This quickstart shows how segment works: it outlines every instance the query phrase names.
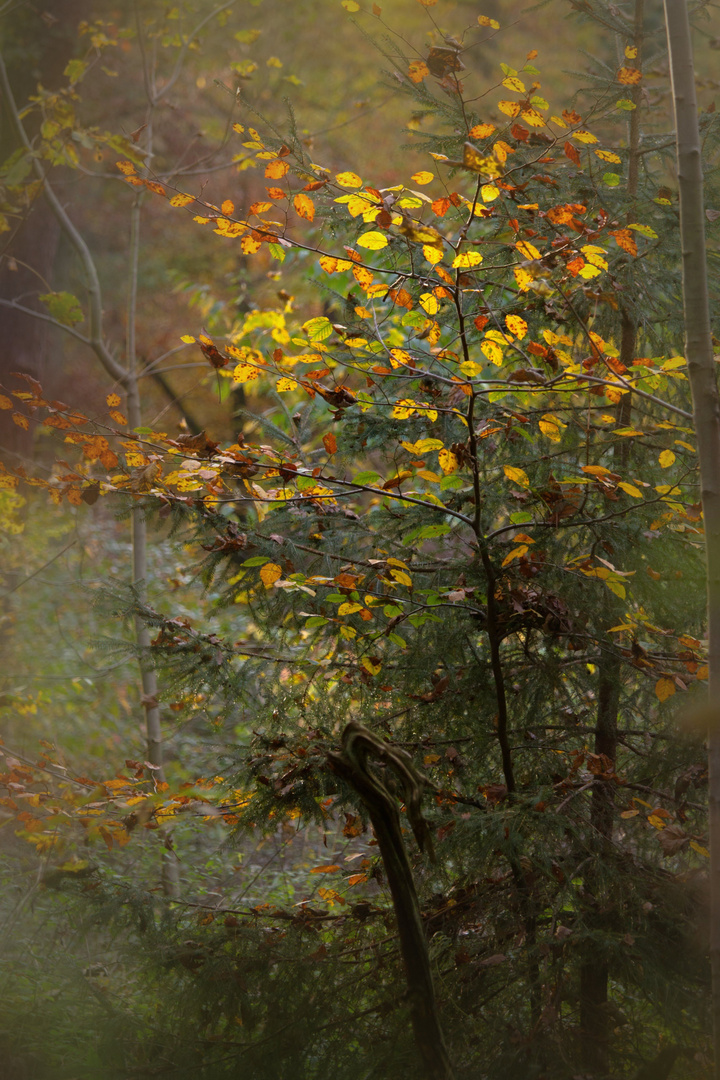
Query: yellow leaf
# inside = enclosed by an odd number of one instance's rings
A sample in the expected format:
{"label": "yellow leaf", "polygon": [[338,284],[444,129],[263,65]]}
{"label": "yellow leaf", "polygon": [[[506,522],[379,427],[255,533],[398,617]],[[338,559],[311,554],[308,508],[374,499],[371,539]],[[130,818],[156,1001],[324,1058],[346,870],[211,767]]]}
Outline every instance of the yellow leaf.
{"label": "yellow leaf", "polygon": [[390,571],[390,576],[399,583],[411,588],[412,586],[412,580],[409,574],[402,570],[392,568]]}
{"label": "yellow leaf", "polygon": [[481,196],[484,202],[491,202],[500,196],[500,189],[495,184],[491,183],[490,184],[486,184],[481,187]]}
{"label": "yellow leaf", "polygon": [[442,470],[445,475],[450,475],[456,472],[459,466],[458,458],[452,451],[445,449],[439,450],[439,463]]}
{"label": "yellow leaf", "polygon": [[469,378],[475,378],[482,370],[482,365],[474,361],[466,361],[460,364],[460,370],[462,374]]}
{"label": "yellow leaf", "polygon": [[562,431],[561,429],[567,426],[552,414],[544,414],[539,421],[539,427],[542,433],[556,443],[561,441]]}
{"label": "yellow leaf", "polygon": [[506,88],[518,93],[526,93],[526,88],[522,81],[518,78],[514,76],[508,76],[502,81],[502,85]]}
{"label": "yellow leaf", "polygon": [[419,302],[428,315],[435,315],[438,310],[438,301],[433,293],[422,293]]}
{"label": "yellow leaf", "polygon": [[523,488],[529,488],[530,484],[529,479],[525,471],[519,468],[505,465],[503,468],[505,474],[508,479],[516,483]]}
{"label": "yellow leaf", "polygon": [[592,144],[598,142],[597,137],[591,133],[585,130],[579,130],[572,134],[572,138],[583,144]]}
{"label": "yellow leaf", "polygon": [[434,178],[434,173],[423,170],[412,175],[411,179],[417,184],[422,186],[430,183]]}
{"label": "yellow leaf", "polygon": [[527,545],[522,545],[510,551],[500,566],[505,567],[511,563],[514,559],[522,557],[528,550]]}
{"label": "yellow leaf", "polygon": [[440,759],[440,755],[432,753],[424,755],[423,761],[425,766],[436,764]]}
{"label": "yellow leaf", "polygon": [[341,186],[347,188],[357,188],[362,186],[362,180],[356,173],[349,171],[338,173],[335,178],[337,183]]}
{"label": "yellow leaf", "polygon": [[344,615],[353,614],[363,609],[363,605],[356,602],[347,602],[340,605],[338,609],[338,615]]}
{"label": "yellow leaf", "polygon": [[390,358],[392,367],[407,366],[414,367],[414,362],[410,354],[403,350],[398,348],[390,349]]}
{"label": "yellow leaf", "polygon": [[655,814],[650,814],[647,819],[649,824],[659,830],[665,829],[667,823],[664,818]]}
{"label": "yellow leaf", "polygon": [[494,29],[499,29],[500,25],[498,21],[494,19],[483,15],[479,15],[477,21],[480,26],[488,26]]}
{"label": "yellow leaf", "polygon": [[674,452],[668,449],[665,449],[660,454],[658,460],[662,468],[668,468],[673,464],[676,458]]}
{"label": "yellow leaf", "polygon": [[579,275],[584,279],[588,280],[600,275],[601,272],[599,268],[587,262],[579,271]]}
{"label": "yellow leaf", "polygon": [[364,669],[371,675],[376,675],[381,669],[381,663],[373,663],[369,657],[362,657],[361,663]]}
{"label": "yellow leaf", "polygon": [[633,46],[626,46],[624,51],[626,59],[634,59],[638,56],[638,51],[637,47]]}
{"label": "yellow leaf", "polygon": [[628,482],[621,481],[616,485],[626,493],[636,498],[642,498],[642,493],[636,486]]}
{"label": "yellow leaf", "polygon": [[430,438],[418,440],[414,443],[406,442],[402,442],[401,445],[412,454],[422,454],[437,449],[441,449],[443,445],[441,440]]}
{"label": "yellow leaf", "polygon": [[661,702],[664,702],[676,692],[676,687],[673,679],[666,677],[661,677],[655,685],[655,694]]}
{"label": "yellow leaf", "polygon": [[286,377],[284,377],[277,380],[276,385],[276,392],[282,393],[294,390],[297,386],[296,380]]}
{"label": "yellow leaf", "polygon": [[195,337],[191,335],[183,335],[180,340],[186,344],[190,344],[196,341]]}
{"label": "yellow leaf", "polygon": [[513,270],[514,275],[518,289],[522,292],[528,291],[533,280],[533,275],[523,268],[515,266]]}
{"label": "yellow leaf", "polygon": [[240,363],[234,369],[232,375],[233,381],[239,383],[244,383],[255,380],[259,377],[259,370],[255,367],[251,365]]}
{"label": "yellow leaf", "polygon": [[528,326],[526,321],[521,317],[517,315],[508,315],[505,319],[506,326],[510,332],[520,339],[524,338],[527,332]]}
{"label": "yellow leaf", "polygon": [[260,570],[260,577],[266,588],[270,588],[274,583],[276,581],[282,577],[282,571],[281,567],[271,562],[264,565]]}
{"label": "yellow leaf", "polygon": [[695,841],[691,839],[689,846],[697,853],[709,859],[710,855],[709,850]]}
{"label": "yellow leaf", "polygon": [[697,669],[696,676],[698,679],[705,680],[709,677],[709,669],[708,665],[703,665]]}
{"label": "yellow leaf", "polygon": [[397,402],[392,411],[392,417],[398,419],[407,419],[416,411],[416,403],[411,399],[402,399]]}
{"label": "yellow leaf", "polygon": [[441,248],[429,244],[423,246],[423,255],[427,261],[434,265],[442,260],[443,256],[443,252]]}
{"label": "yellow leaf", "polygon": [[518,241],[514,245],[518,252],[527,259],[534,260],[541,258],[541,255],[538,249],[533,245],[527,241]]}
{"label": "yellow leaf", "polygon": [[486,338],[481,344],[481,350],[490,361],[497,366],[501,366],[503,361],[503,356],[502,351],[497,343]]}
{"label": "yellow leaf", "polygon": [[183,207],[195,201],[193,196],[182,193],[178,193],[170,199],[170,205],[174,207]]}
{"label": "yellow leaf", "polygon": [[470,268],[483,262],[483,258],[478,251],[469,251],[457,255],[451,265],[455,268]]}
{"label": "yellow leaf", "polygon": [[602,150],[594,150],[595,155],[603,161],[611,163],[620,163],[622,158],[613,152]]}
{"label": "yellow leaf", "polygon": [[379,250],[387,246],[388,240],[386,235],[377,231],[374,231],[363,234],[357,238],[357,242],[358,246],[371,250]]}
{"label": "yellow leaf", "polygon": [[114,393],[112,393],[106,396],[106,402],[109,407],[114,408],[121,404],[121,400],[120,396]]}

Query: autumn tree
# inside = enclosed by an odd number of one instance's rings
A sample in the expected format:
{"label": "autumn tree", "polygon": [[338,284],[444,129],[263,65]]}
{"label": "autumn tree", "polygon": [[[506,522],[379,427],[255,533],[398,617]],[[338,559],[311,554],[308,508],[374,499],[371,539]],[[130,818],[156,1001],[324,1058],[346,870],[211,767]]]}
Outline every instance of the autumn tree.
{"label": "autumn tree", "polygon": [[[642,131],[644,16],[639,5],[601,19],[620,41],[620,62],[580,102],[551,104],[543,95],[537,52],[501,66],[494,85],[478,88],[467,74],[472,49],[498,41],[499,23],[487,14],[451,37],[435,28],[430,48],[410,52],[403,36],[383,41],[390,74],[428,123],[415,138],[428,166],[383,185],[372,162],[337,171],[316,161],[294,128],[278,133],[247,110],[232,128],[264,173],[265,197],[243,206],[125,156],[116,165],[129,187],[170,204],[185,227],[209,231],[267,269],[283,287],[279,303],[254,307],[216,334],[188,326],[183,338],[225,387],[244,387],[247,403],[236,440],[224,446],[204,432],[179,437],[111,417],[96,425],[44,398],[38,386],[16,408],[27,423],[50,420],[72,448],[102,437],[118,448],[111,467],[87,454],[39,485],[77,502],[88,489],[169,519],[240,627],[222,636],[135,593],[110,600],[148,629],[141,656],[178,693],[200,695],[231,737],[240,712],[252,717],[252,735],[197,787],[150,790],[142,774],[121,777],[105,805],[104,832],[130,846],[133,830],[173,819],[195,798],[237,831],[286,829],[288,845],[319,824],[329,849],[288,905],[233,902],[157,915],[150,904],[98,882],[97,911],[121,901],[137,935],[158,946],[147,962],[172,974],[163,984],[168,1016],[138,1052],[198,1075],[230,1075],[240,1059],[258,1076],[304,1076],[410,1075],[420,1061],[428,1076],[641,1076],[683,1060],[684,1076],[707,1075],[706,964],[697,939],[706,848],[703,747],[674,725],[673,705],[702,692],[708,673],[702,635],[703,527],[682,341],[676,196],[666,180],[667,128]],[[310,276],[323,312],[296,310],[292,292],[299,275]],[[428,986],[419,1012],[410,971],[408,941]],[[34,793],[39,774],[15,772],[5,780]],[[38,806],[58,811],[58,795],[38,794]],[[24,478],[8,466],[3,483],[14,490]],[[707,147],[713,146],[714,121],[703,117]]]}

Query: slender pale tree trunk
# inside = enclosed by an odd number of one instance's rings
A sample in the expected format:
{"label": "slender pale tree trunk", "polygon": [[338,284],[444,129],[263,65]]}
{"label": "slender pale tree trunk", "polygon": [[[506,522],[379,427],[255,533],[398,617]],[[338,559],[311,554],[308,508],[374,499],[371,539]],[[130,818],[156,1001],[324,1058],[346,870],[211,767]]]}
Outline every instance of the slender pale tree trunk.
{"label": "slender pale tree trunk", "polygon": [[[142,425],[141,402],[138,379],[139,373],[136,343],[137,294],[140,247],[141,210],[144,191],[136,196],[131,210],[127,312],[126,359],[126,391],[129,428],[134,430]],[[136,615],[134,621],[136,642],[140,651],[139,659],[148,759],[153,768],[153,777],[156,782],[165,782],[163,755],[163,739],[158,698],[158,685],[156,672],[148,662],[150,635],[146,624]],[[132,583],[139,601],[144,602],[147,593],[148,562],[147,558],[148,538],[147,524],[142,505],[136,503],[132,511]],[[166,827],[161,831],[164,847],[162,870],[163,890],[166,896],[177,897],[179,889],[178,863],[174,850],[170,831]]]}
{"label": "slender pale tree trunk", "polygon": [[710,954],[712,977],[712,1009],[714,1040],[714,1079],[720,1080],[720,406],[712,344],[707,276],[701,147],[696,98],[693,58],[687,0],[665,0],[665,9],[677,139],[677,153],[683,274],[683,291],[687,362],[693,401],[694,421],[697,438],[706,547],[707,579],[709,678],[708,718],[710,877]]}

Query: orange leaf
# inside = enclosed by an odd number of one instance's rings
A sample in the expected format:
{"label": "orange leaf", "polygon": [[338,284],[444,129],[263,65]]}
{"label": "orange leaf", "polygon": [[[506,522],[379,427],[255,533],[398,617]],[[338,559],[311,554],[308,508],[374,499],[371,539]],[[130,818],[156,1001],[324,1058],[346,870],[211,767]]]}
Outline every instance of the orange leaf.
{"label": "orange leaf", "polygon": [[327,864],[315,868],[310,871],[311,874],[330,873],[334,873],[338,872],[342,868],[337,864]]}
{"label": "orange leaf", "polygon": [[335,435],[332,433],[327,433],[322,440],[327,453],[331,455],[337,451],[337,444]]}
{"label": "orange leaf", "polygon": [[576,166],[580,167],[580,156],[578,151],[571,143],[567,142],[564,145],[564,153]]}
{"label": "orange leaf", "polygon": [[27,431],[29,427],[29,422],[27,418],[23,415],[17,412],[13,412],[12,417],[13,422],[18,426]]}
{"label": "orange leaf", "polygon": [[658,681],[655,686],[655,694],[661,702],[665,701],[676,692],[675,684],[673,679],[664,675]]}
{"label": "orange leaf", "polygon": [[637,244],[631,230],[627,229],[619,229],[617,230],[610,230],[610,235],[613,236],[619,246],[625,251],[635,257],[638,253]]}
{"label": "orange leaf", "polygon": [[411,80],[416,83],[420,83],[430,72],[427,64],[423,61],[414,61],[409,65],[408,74]]}
{"label": "orange leaf", "polygon": [[642,73],[638,68],[621,67],[617,74],[617,79],[621,84],[628,85],[635,85],[641,82],[642,78]]}
{"label": "orange leaf", "polygon": [[112,394],[107,395],[106,400],[107,405],[111,408],[117,407],[121,402],[120,396],[114,393],[110,393]]}
{"label": "orange leaf", "polygon": [[235,208],[234,203],[230,200],[224,200],[221,205],[221,210],[223,215],[227,216],[231,216],[234,212]]}
{"label": "orange leaf", "polygon": [[552,223],[557,225],[568,224],[572,221],[574,216],[573,211],[570,206],[565,205],[561,205],[550,208],[546,213],[547,219]]}
{"label": "orange leaf", "polygon": [[266,589],[270,588],[274,583],[282,577],[282,571],[281,567],[271,562],[264,565],[260,570],[260,577]]}
{"label": "orange leaf", "polygon": [[301,192],[294,196],[293,204],[298,215],[312,222],[315,215],[315,208],[312,199]]}
{"label": "orange leaf", "polygon": [[431,209],[437,216],[441,217],[445,215],[451,204],[450,199],[446,197],[441,197],[432,202]]}
{"label": "orange leaf", "polygon": [[286,162],[279,159],[274,160],[269,162],[265,170],[265,177],[272,179],[280,179],[286,175],[289,170],[289,166]]}
{"label": "orange leaf", "polygon": [[347,881],[348,886],[352,886],[366,882],[368,878],[367,874],[359,873],[350,876]]}

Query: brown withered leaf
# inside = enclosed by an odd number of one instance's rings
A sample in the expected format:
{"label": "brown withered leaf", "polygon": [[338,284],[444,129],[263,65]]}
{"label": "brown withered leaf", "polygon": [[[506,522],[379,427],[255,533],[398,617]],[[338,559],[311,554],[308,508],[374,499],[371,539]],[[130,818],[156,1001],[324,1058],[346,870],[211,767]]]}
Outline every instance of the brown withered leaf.
{"label": "brown withered leaf", "polygon": [[465,66],[462,62],[459,55],[458,50],[446,47],[433,47],[430,51],[426,59],[427,65],[432,75],[438,78],[442,78],[454,71],[464,70]]}
{"label": "brown withered leaf", "polygon": [[209,439],[204,430],[196,434],[179,435],[177,438],[171,441],[186,451],[191,451],[201,456],[212,457],[216,452],[219,444]]}

